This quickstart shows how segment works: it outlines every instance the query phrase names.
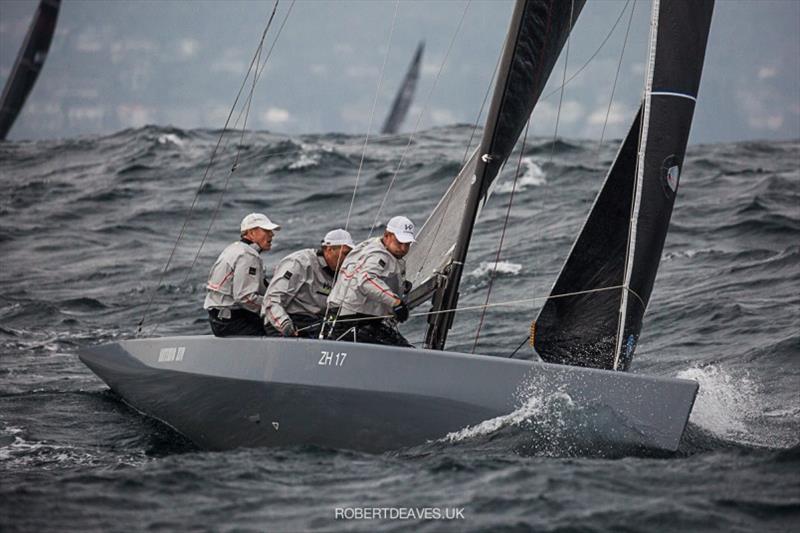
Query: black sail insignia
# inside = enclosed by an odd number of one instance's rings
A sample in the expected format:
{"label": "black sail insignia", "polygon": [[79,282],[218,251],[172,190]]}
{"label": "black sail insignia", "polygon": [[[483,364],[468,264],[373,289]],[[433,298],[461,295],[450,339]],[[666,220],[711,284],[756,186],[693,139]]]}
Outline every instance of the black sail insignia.
{"label": "black sail insignia", "polygon": [[[650,56],[642,106],[632,129],[625,140],[607,180],[559,276],[548,301],[543,307],[536,322],[534,346],[544,361],[627,371],[636,347],[660,260],[683,167],[683,162],[698,91],[713,8],[713,0],[654,0],[651,30]],[[559,297],[574,292],[585,292],[579,296]],[[629,214],[621,221],[619,215],[626,210]]]}
{"label": "black sail insignia", "polygon": [[402,83],[395,97],[390,111],[385,120],[381,130],[381,134],[394,134],[398,132],[405,119],[412,102],[419,76],[421,61],[424,49],[424,41],[419,43]]}
{"label": "black sail insignia", "polygon": [[36,81],[47,55],[55,29],[60,6],[60,0],[41,0],[32,21],[27,34],[5,86],[0,101],[0,140],[4,140],[16,119]]}

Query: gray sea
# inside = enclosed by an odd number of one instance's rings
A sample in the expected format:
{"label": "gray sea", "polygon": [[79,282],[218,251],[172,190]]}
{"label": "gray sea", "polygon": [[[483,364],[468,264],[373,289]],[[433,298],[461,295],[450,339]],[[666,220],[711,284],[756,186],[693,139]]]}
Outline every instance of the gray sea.
{"label": "gray sea", "polygon": [[[205,182],[200,186],[219,131],[147,127],[105,136],[48,141],[0,143],[0,507],[1,531],[309,531],[798,531],[800,519],[800,141],[690,145],[671,226],[632,372],[697,380],[701,388],[679,451],[670,457],[584,457],[564,448],[525,446],[532,425],[558,423],[558,401],[526,406],[506,418],[465,429],[445,440],[380,455],[310,447],[203,452],[170,429],[131,410],[76,358],[78,346],[133,337],[142,318],[146,335],[209,333],[202,306],[206,274],[221,248],[238,237],[238,221],[247,213],[261,210],[284,226],[264,260],[269,270],[285,253],[316,245],[327,230],[344,225],[361,158],[364,137],[333,134],[288,137],[261,131],[226,137]],[[617,142],[532,139],[514,153],[475,229],[460,305],[482,305],[494,269],[492,303],[546,296],[616,152]],[[350,227],[356,239],[366,238],[375,224],[401,213],[421,224],[461,165],[473,129],[454,126],[418,133],[403,157],[408,137],[383,137],[370,141],[362,169]],[[486,316],[476,352],[505,357],[524,339],[542,301],[525,305],[492,307]],[[481,313],[466,311],[458,314],[448,348],[470,352]],[[499,265],[493,267],[517,163],[521,169]],[[337,509],[398,509],[396,520],[337,516]],[[411,342],[421,343],[425,321],[417,318],[402,326]],[[439,510],[420,518],[409,513],[426,509]]]}

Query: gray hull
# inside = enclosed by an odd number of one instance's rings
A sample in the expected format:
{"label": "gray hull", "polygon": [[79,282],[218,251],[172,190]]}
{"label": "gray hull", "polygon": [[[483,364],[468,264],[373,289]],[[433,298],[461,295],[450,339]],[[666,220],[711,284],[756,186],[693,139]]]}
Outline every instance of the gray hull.
{"label": "gray hull", "polygon": [[698,390],[696,382],[485,356],[329,341],[265,338],[216,338],[209,335],[136,340],[83,348],[79,354],[82,361],[135,409],[168,424],[203,448],[227,449],[236,447],[310,445],[376,452],[414,446],[512,412],[529,402],[557,396],[569,399],[570,411],[581,415],[560,420],[558,438],[576,449],[618,451],[676,451]]}

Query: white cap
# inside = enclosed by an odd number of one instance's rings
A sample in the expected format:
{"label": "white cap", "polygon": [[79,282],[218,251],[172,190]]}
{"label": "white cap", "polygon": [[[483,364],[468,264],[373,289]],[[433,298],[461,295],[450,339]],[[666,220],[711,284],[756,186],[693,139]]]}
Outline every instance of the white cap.
{"label": "white cap", "polygon": [[322,246],[337,246],[344,245],[354,249],[354,243],[349,232],[343,229],[335,229],[327,232],[322,242]]}
{"label": "white cap", "polygon": [[251,213],[246,216],[243,219],[240,226],[240,231],[243,233],[249,229],[260,228],[271,231],[277,231],[282,228],[278,225],[273,223],[266,215],[259,213]]}
{"label": "white cap", "polygon": [[416,242],[415,235],[415,226],[411,220],[402,216],[395,216],[389,220],[386,227],[386,231],[393,233],[399,242],[404,243],[412,243]]}

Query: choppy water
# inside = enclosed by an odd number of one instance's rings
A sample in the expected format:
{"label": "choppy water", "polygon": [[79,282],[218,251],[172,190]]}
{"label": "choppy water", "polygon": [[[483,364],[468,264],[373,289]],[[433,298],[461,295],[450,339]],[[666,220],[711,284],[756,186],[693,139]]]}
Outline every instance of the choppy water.
{"label": "choppy water", "polygon": [[[155,290],[145,323],[146,333],[185,334],[208,331],[201,308],[205,275],[218,250],[237,236],[238,221],[249,211],[262,210],[284,225],[265,261],[269,267],[293,250],[314,245],[326,230],[344,224],[364,139],[334,134],[296,137],[260,133],[230,140],[202,189],[174,260],[157,291],[156,286],[198,186],[218,133],[149,127],[108,136],[37,142],[0,143],[3,192],[0,213],[0,530],[19,530],[402,530],[513,531],[796,530],[800,517],[800,147],[798,141],[691,146],[657,282],[632,371],[696,379],[701,390],[679,453],[669,459],[576,457],[569,449],[530,447],[530,430],[546,422],[556,428],[566,398],[538,398],[514,413],[452,434],[439,442],[378,456],[313,448],[202,452],[168,429],[127,409],[73,354],[76,346],[132,336]],[[551,143],[541,139],[528,144],[491,301],[546,295],[617,149],[574,140]],[[453,127],[423,132],[413,144],[378,220],[402,213],[421,223],[461,164],[471,129]],[[403,136],[371,141],[362,172],[351,226],[356,239],[366,237],[407,141]],[[509,165],[476,230],[460,304],[482,304],[511,189]],[[537,306],[493,308],[480,335],[479,353],[508,354],[524,338]],[[335,509],[349,507],[463,509],[464,520],[335,520]],[[479,313],[459,315],[450,348],[470,351]],[[194,269],[189,268],[213,216],[238,146],[240,161]],[[421,340],[423,325],[419,319],[404,328],[412,342]]]}

